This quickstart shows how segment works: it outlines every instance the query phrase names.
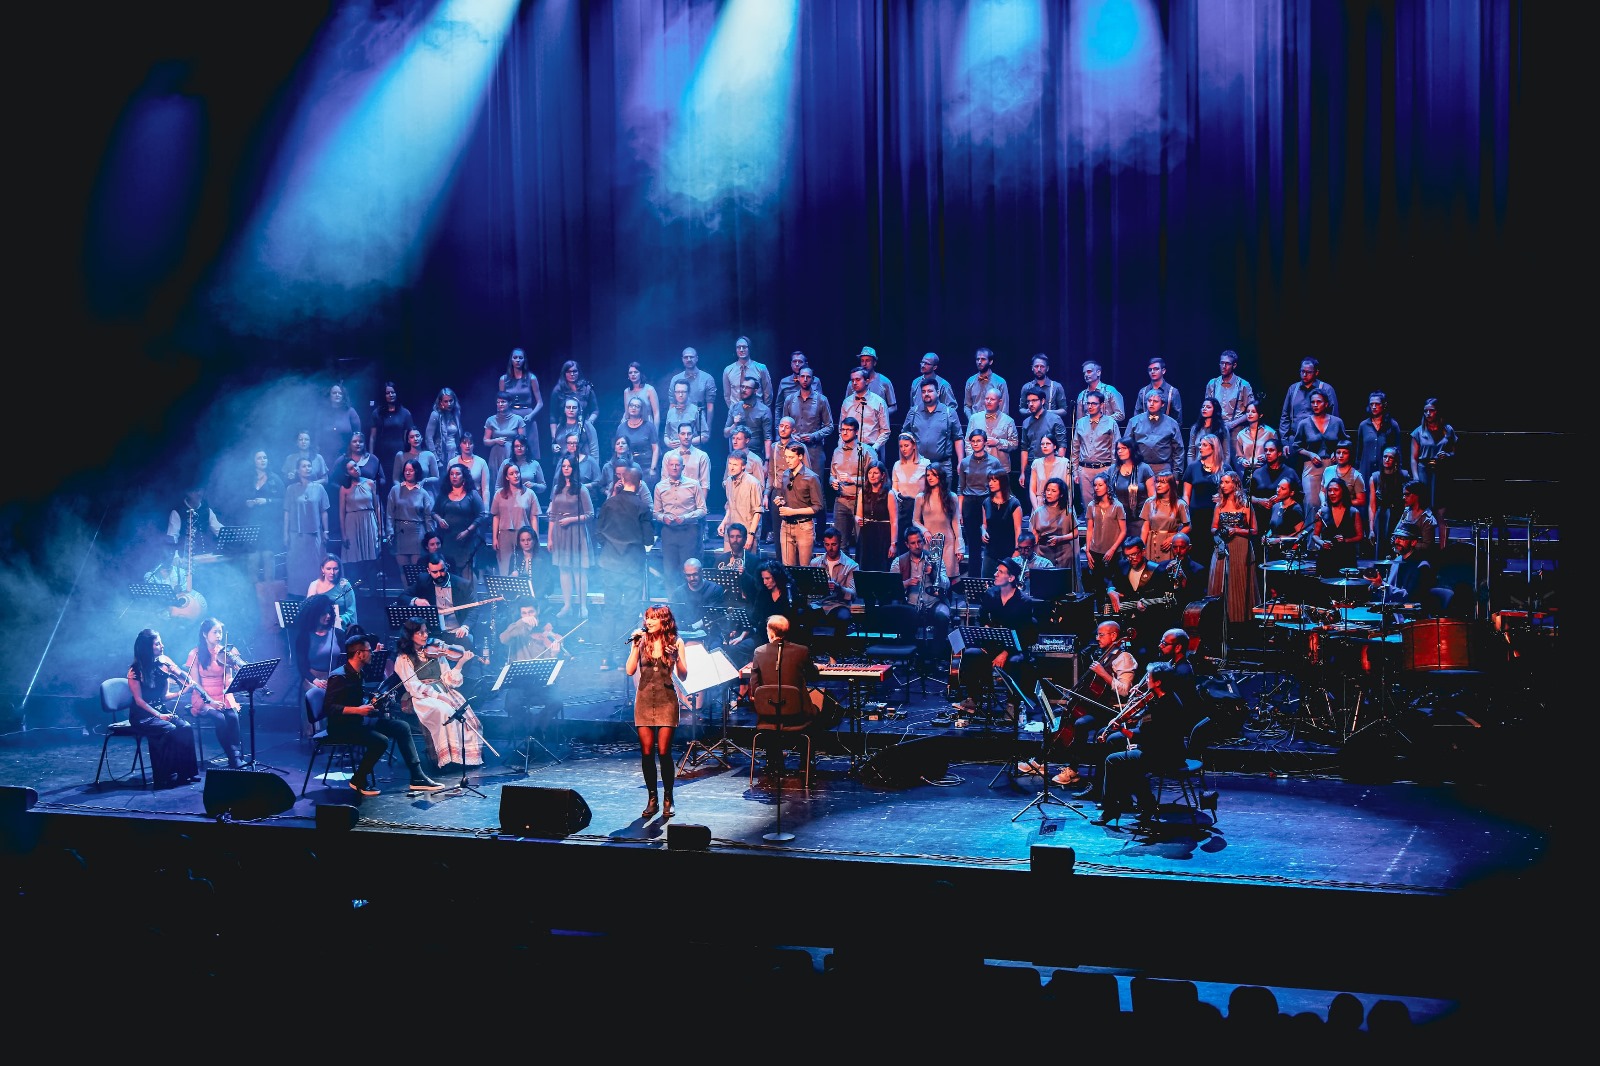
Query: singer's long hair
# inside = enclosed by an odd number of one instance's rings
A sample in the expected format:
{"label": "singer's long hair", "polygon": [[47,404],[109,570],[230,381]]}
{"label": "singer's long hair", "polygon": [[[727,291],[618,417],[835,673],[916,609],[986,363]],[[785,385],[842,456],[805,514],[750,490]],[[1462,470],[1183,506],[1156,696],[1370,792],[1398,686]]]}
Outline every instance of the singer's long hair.
{"label": "singer's long hair", "polygon": [[196,658],[202,669],[211,669],[214,665],[207,639],[210,632],[223,626],[222,621],[215,617],[207,617],[200,624],[197,635]]}
{"label": "singer's long hair", "polygon": [[663,653],[669,662],[675,662],[677,654],[678,628],[672,611],[667,605],[657,604],[646,609],[644,619],[655,618],[662,624]]}
{"label": "singer's long hair", "polygon": [[130,669],[138,680],[148,680],[154,677],[156,672],[156,656],[154,650],[155,643],[159,636],[158,630],[147,628],[142,630],[136,635],[133,654],[133,661]]}

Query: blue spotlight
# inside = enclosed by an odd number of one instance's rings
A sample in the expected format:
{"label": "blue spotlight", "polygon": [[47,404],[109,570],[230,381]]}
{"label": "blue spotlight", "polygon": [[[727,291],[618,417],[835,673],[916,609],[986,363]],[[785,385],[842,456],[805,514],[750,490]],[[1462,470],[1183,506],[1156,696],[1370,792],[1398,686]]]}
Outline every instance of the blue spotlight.
{"label": "blue spotlight", "polygon": [[798,0],[730,0],[719,17],[699,66],[684,95],[679,113],[671,118],[672,130],[651,195],[658,209],[668,216],[694,216],[713,228],[718,224],[722,205],[730,199],[741,209],[758,211],[774,202],[787,165]]}
{"label": "blue spotlight", "polygon": [[1044,18],[1040,0],[976,0],[965,9],[957,60],[946,102],[946,129],[951,138],[998,142],[1013,132],[1020,134],[1032,129],[1044,85]]}
{"label": "blue spotlight", "polygon": [[1154,17],[1146,0],[1090,0],[1074,7],[1072,17],[1078,46],[1076,58],[1081,69],[1090,71],[1111,69],[1139,59],[1154,43]]}
{"label": "blue spotlight", "polygon": [[306,92],[275,181],[265,189],[254,218],[233,249],[228,274],[217,295],[235,328],[261,332],[306,317],[349,319],[411,279],[429,240],[433,213],[446,196],[455,163],[471,131],[518,5],[517,0],[442,0],[429,13],[395,18],[392,10],[352,5],[335,16],[319,45],[326,64]]}

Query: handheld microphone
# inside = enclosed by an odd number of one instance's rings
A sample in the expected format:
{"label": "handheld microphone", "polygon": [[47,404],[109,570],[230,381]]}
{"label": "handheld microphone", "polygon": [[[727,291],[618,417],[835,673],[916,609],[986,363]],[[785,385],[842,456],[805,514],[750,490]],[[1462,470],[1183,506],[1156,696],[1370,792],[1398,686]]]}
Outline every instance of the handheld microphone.
{"label": "handheld microphone", "polygon": [[635,630],[625,641],[624,643],[635,644],[646,634],[641,630]]}

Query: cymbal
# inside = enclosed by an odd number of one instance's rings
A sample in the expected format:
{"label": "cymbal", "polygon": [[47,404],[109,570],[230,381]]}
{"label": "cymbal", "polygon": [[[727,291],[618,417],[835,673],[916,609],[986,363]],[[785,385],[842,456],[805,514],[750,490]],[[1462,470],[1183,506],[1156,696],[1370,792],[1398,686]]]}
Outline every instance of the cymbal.
{"label": "cymbal", "polygon": [[1320,579],[1320,583],[1326,586],[1350,589],[1351,588],[1358,588],[1366,585],[1366,581],[1358,577],[1353,578],[1343,577],[1338,578],[1326,578]]}
{"label": "cymbal", "polygon": [[1274,560],[1260,565],[1260,569],[1265,571],[1284,572],[1302,572],[1309,573],[1314,571],[1315,563],[1311,561],[1289,560]]}

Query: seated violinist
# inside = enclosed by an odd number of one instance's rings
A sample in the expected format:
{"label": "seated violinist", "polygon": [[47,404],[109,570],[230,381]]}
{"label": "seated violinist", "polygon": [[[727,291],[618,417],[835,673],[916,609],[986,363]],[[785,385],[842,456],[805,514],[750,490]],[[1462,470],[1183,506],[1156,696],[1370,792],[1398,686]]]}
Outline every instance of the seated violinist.
{"label": "seated violinist", "polygon": [[409,771],[409,789],[414,792],[438,791],[446,787],[431,779],[422,769],[409,726],[388,716],[365,691],[363,671],[372,658],[372,639],[354,626],[342,644],[346,662],[329,675],[323,704],[328,738],[333,741],[361,745],[365,750],[348,786],[366,797],[380,792],[373,778],[373,770],[393,739]]}
{"label": "seated violinist", "polygon": [[[518,615],[499,635],[500,643],[507,648],[511,662],[560,658],[566,655],[562,637],[549,622],[540,623],[538,603],[528,598],[516,600]],[[522,679],[507,682],[504,707],[507,713],[518,724],[515,728],[519,735],[546,737],[551,722],[563,717],[564,704],[555,694],[556,686]]]}
{"label": "seated violinist", "polygon": [[[1133,685],[1138,665],[1128,645],[1121,640],[1121,624],[1115,620],[1105,620],[1096,627],[1096,643],[1088,652],[1090,667],[1071,690],[1072,699],[1062,710],[1061,726],[1070,729],[1072,739],[1059,756],[1063,766],[1053,780],[1056,784],[1071,785],[1083,779],[1073,764],[1096,762],[1104,756],[1106,749],[1094,743],[1098,732],[1119,710]],[[1039,773],[1043,770],[1036,760],[1018,766],[1021,773]]]}
{"label": "seated violinist", "polygon": [[1144,698],[1126,708],[1127,719],[1117,724],[1125,743],[1123,749],[1107,755],[1104,766],[1102,812],[1091,824],[1102,826],[1117,818],[1123,809],[1133,808],[1141,824],[1148,825],[1158,814],[1148,775],[1180,765],[1184,759],[1186,739],[1194,723],[1195,708],[1180,696],[1176,664],[1155,662],[1147,673],[1148,690]]}

